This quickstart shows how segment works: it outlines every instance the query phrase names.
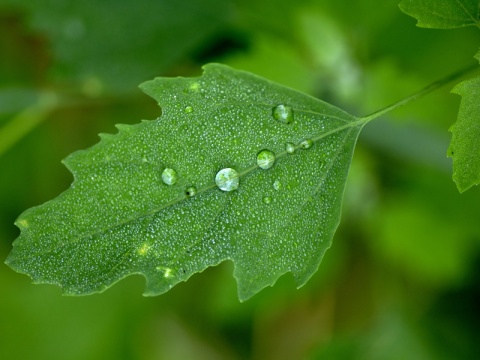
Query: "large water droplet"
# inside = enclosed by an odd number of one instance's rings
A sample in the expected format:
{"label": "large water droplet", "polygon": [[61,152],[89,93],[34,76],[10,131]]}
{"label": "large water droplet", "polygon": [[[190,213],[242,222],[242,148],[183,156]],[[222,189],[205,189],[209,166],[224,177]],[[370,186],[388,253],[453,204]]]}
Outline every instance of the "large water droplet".
{"label": "large water droplet", "polygon": [[186,114],[187,113],[192,113],[193,111],[193,107],[191,106],[186,106],[184,110]]}
{"label": "large water droplet", "polygon": [[231,191],[236,190],[239,186],[239,177],[238,172],[231,168],[224,168],[217,173],[215,178],[215,182],[219,189],[225,191]]}
{"label": "large water droplet", "polygon": [[161,175],[162,179],[163,182],[168,185],[172,185],[175,184],[178,179],[178,177],[177,172],[173,169],[169,168],[165,168]]}
{"label": "large water droplet", "polygon": [[260,151],[257,156],[257,165],[262,169],[267,170],[265,169],[269,169],[274,165],[275,159],[275,155],[272,151],[268,150],[264,150]]}
{"label": "large water droplet", "polygon": [[293,154],[295,151],[295,145],[292,143],[286,143],[285,148],[286,152],[289,154]]}
{"label": "large water droplet", "polygon": [[273,110],[272,114],[275,120],[276,120],[283,123],[288,124],[292,123],[294,120],[293,113],[293,109],[289,106],[287,106],[282,104],[277,106],[273,109]]}
{"label": "large water droplet", "polygon": [[307,139],[303,141],[300,144],[300,148],[303,149],[308,149],[312,147],[313,145],[313,141],[309,139]]}
{"label": "large water droplet", "polygon": [[197,190],[196,187],[192,186],[187,188],[185,194],[190,197],[192,197],[196,195],[197,194]]}

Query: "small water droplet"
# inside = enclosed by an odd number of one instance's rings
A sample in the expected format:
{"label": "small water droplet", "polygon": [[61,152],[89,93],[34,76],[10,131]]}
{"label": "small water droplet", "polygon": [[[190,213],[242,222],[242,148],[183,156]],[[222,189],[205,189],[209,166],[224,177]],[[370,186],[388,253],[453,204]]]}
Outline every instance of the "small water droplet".
{"label": "small water droplet", "polygon": [[161,175],[162,179],[163,182],[167,185],[171,185],[175,184],[178,179],[178,176],[175,170],[170,168],[165,168]]}
{"label": "small water droplet", "polygon": [[300,148],[303,149],[310,149],[313,145],[313,141],[311,139],[307,139],[303,141],[300,144]]}
{"label": "small water droplet", "polygon": [[239,177],[238,172],[231,168],[224,168],[217,173],[215,178],[215,182],[219,189],[225,191],[231,191],[236,190],[239,186]]}
{"label": "small water droplet", "polygon": [[263,197],[263,201],[265,204],[269,204],[273,201],[272,197],[268,196],[264,196],[266,197]]}
{"label": "small water droplet", "polygon": [[197,194],[197,190],[196,187],[192,186],[187,188],[185,193],[188,197],[192,197],[196,195]]}
{"label": "small water droplet", "polygon": [[273,188],[278,191],[279,190],[283,187],[282,186],[281,182],[277,179],[278,180],[275,180],[273,184]]}
{"label": "small water droplet", "polygon": [[272,114],[275,120],[276,120],[283,123],[288,124],[292,123],[294,119],[293,114],[293,109],[289,106],[287,106],[282,104],[277,106],[273,109],[273,110]]}
{"label": "small water droplet", "polygon": [[194,82],[192,83],[191,83],[189,87],[190,91],[195,92],[197,92],[200,88],[200,84],[198,82]]}
{"label": "small water droplet", "polygon": [[192,113],[193,111],[193,107],[191,106],[186,106],[184,110],[186,114],[187,113]]}
{"label": "small water droplet", "polygon": [[172,269],[170,268],[165,268],[164,273],[164,277],[167,278],[171,277],[173,276],[172,271]]}
{"label": "small water droplet", "polygon": [[257,165],[262,169],[267,170],[265,169],[269,169],[274,165],[275,159],[275,155],[272,151],[268,150],[264,150],[260,151],[257,156]]}
{"label": "small water droplet", "polygon": [[292,143],[286,143],[285,148],[286,152],[289,154],[293,154],[295,151],[295,145]]}
{"label": "small water droplet", "polygon": [[145,256],[148,252],[149,251],[151,246],[147,243],[144,243],[138,250],[138,254],[142,256]]}

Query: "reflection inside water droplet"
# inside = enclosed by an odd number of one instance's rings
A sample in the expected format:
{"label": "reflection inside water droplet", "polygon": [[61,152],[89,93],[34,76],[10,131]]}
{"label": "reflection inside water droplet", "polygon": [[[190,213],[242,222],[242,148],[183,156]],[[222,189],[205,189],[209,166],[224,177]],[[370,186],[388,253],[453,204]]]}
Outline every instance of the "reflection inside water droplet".
{"label": "reflection inside water droplet", "polygon": [[239,177],[238,172],[231,168],[224,168],[217,173],[215,178],[215,182],[218,188],[223,191],[231,191],[236,190],[239,186]]}
{"label": "reflection inside water droplet", "polygon": [[168,185],[172,185],[175,184],[178,178],[178,176],[175,170],[170,168],[165,168],[161,175],[162,179],[163,182]]}
{"label": "reflection inside water droplet", "polygon": [[282,104],[277,106],[273,109],[273,110],[272,114],[275,120],[276,120],[283,123],[288,124],[292,123],[294,119],[293,114],[293,109],[289,106],[287,106]]}
{"label": "reflection inside water droplet", "polygon": [[272,151],[268,150],[264,150],[260,151],[257,156],[257,165],[262,169],[267,170],[265,169],[269,169],[274,165],[275,159],[275,155]]}

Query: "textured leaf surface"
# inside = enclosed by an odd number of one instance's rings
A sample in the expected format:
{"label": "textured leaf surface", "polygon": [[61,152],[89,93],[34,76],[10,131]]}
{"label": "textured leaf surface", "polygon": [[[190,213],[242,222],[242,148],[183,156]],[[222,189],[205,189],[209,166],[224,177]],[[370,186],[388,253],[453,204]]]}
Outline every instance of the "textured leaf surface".
{"label": "textured leaf surface", "polygon": [[448,150],[448,154],[453,160],[453,178],[460,192],[464,192],[472,186],[480,184],[480,80],[480,76],[463,82],[454,87],[453,92],[462,96],[457,122],[453,124],[450,130],[452,133],[452,139]]}
{"label": "textured leaf surface", "polygon": [[[75,179],[71,187],[55,199],[25,212],[16,222],[21,232],[6,263],[18,271],[30,275],[36,283],[60,284],[66,294],[85,294],[101,291],[129,274],[143,274],[146,279],[146,295],[161,294],[193,274],[226,260],[232,260],[240,299],[247,299],[288,271],[292,272],[298,286],[302,286],[316,270],[324,253],[329,247],[339,220],[344,186],[355,143],[364,121],[326,103],[245,72],[236,71],[224,65],[206,65],[204,75],[198,78],[158,78],[143,84],[142,89],[159,102],[163,112],[159,119],[130,126],[120,125],[117,135],[101,135],[101,141],[89,149],[74,153],[65,160]],[[238,190],[222,191],[215,184],[216,174],[225,167],[237,170]],[[257,154],[265,148],[277,155],[273,166],[264,170],[257,165]],[[161,179],[165,169],[173,169],[177,177]],[[291,106],[293,117],[286,117]]]}
{"label": "textured leaf surface", "polygon": [[480,0],[403,0],[399,5],[402,11],[418,20],[417,26],[421,27],[432,28],[446,29],[469,26],[480,26]]}

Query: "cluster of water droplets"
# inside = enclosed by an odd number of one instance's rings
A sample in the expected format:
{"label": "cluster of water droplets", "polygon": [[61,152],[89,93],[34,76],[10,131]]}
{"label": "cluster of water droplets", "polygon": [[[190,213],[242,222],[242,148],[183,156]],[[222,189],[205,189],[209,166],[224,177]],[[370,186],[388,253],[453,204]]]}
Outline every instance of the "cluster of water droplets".
{"label": "cluster of water droplets", "polygon": [[[221,169],[217,172],[214,180],[217,187],[221,190],[227,192],[233,191],[238,189],[240,185],[240,175],[237,170],[229,167]],[[292,107],[282,104],[272,108],[272,117],[280,123],[288,125],[294,123],[294,113]],[[276,153],[268,149],[263,149],[256,154],[256,163],[259,168],[263,170],[271,169],[274,165],[277,159]],[[285,152],[290,155],[295,153],[299,149],[305,150],[310,149],[313,145],[312,139],[306,139],[296,145],[292,142],[285,143]],[[172,168],[167,167],[163,171],[161,175],[163,183],[169,186],[177,184],[179,178],[177,172]],[[185,196],[190,197],[197,195],[198,189],[194,186],[188,186],[185,190]],[[275,180],[273,184],[273,189],[278,192],[282,187],[280,180]],[[263,196],[263,203],[268,204],[273,202],[272,196]],[[192,106],[186,106],[183,111],[188,114],[194,111]],[[189,89],[189,91],[198,91],[198,89]]]}

